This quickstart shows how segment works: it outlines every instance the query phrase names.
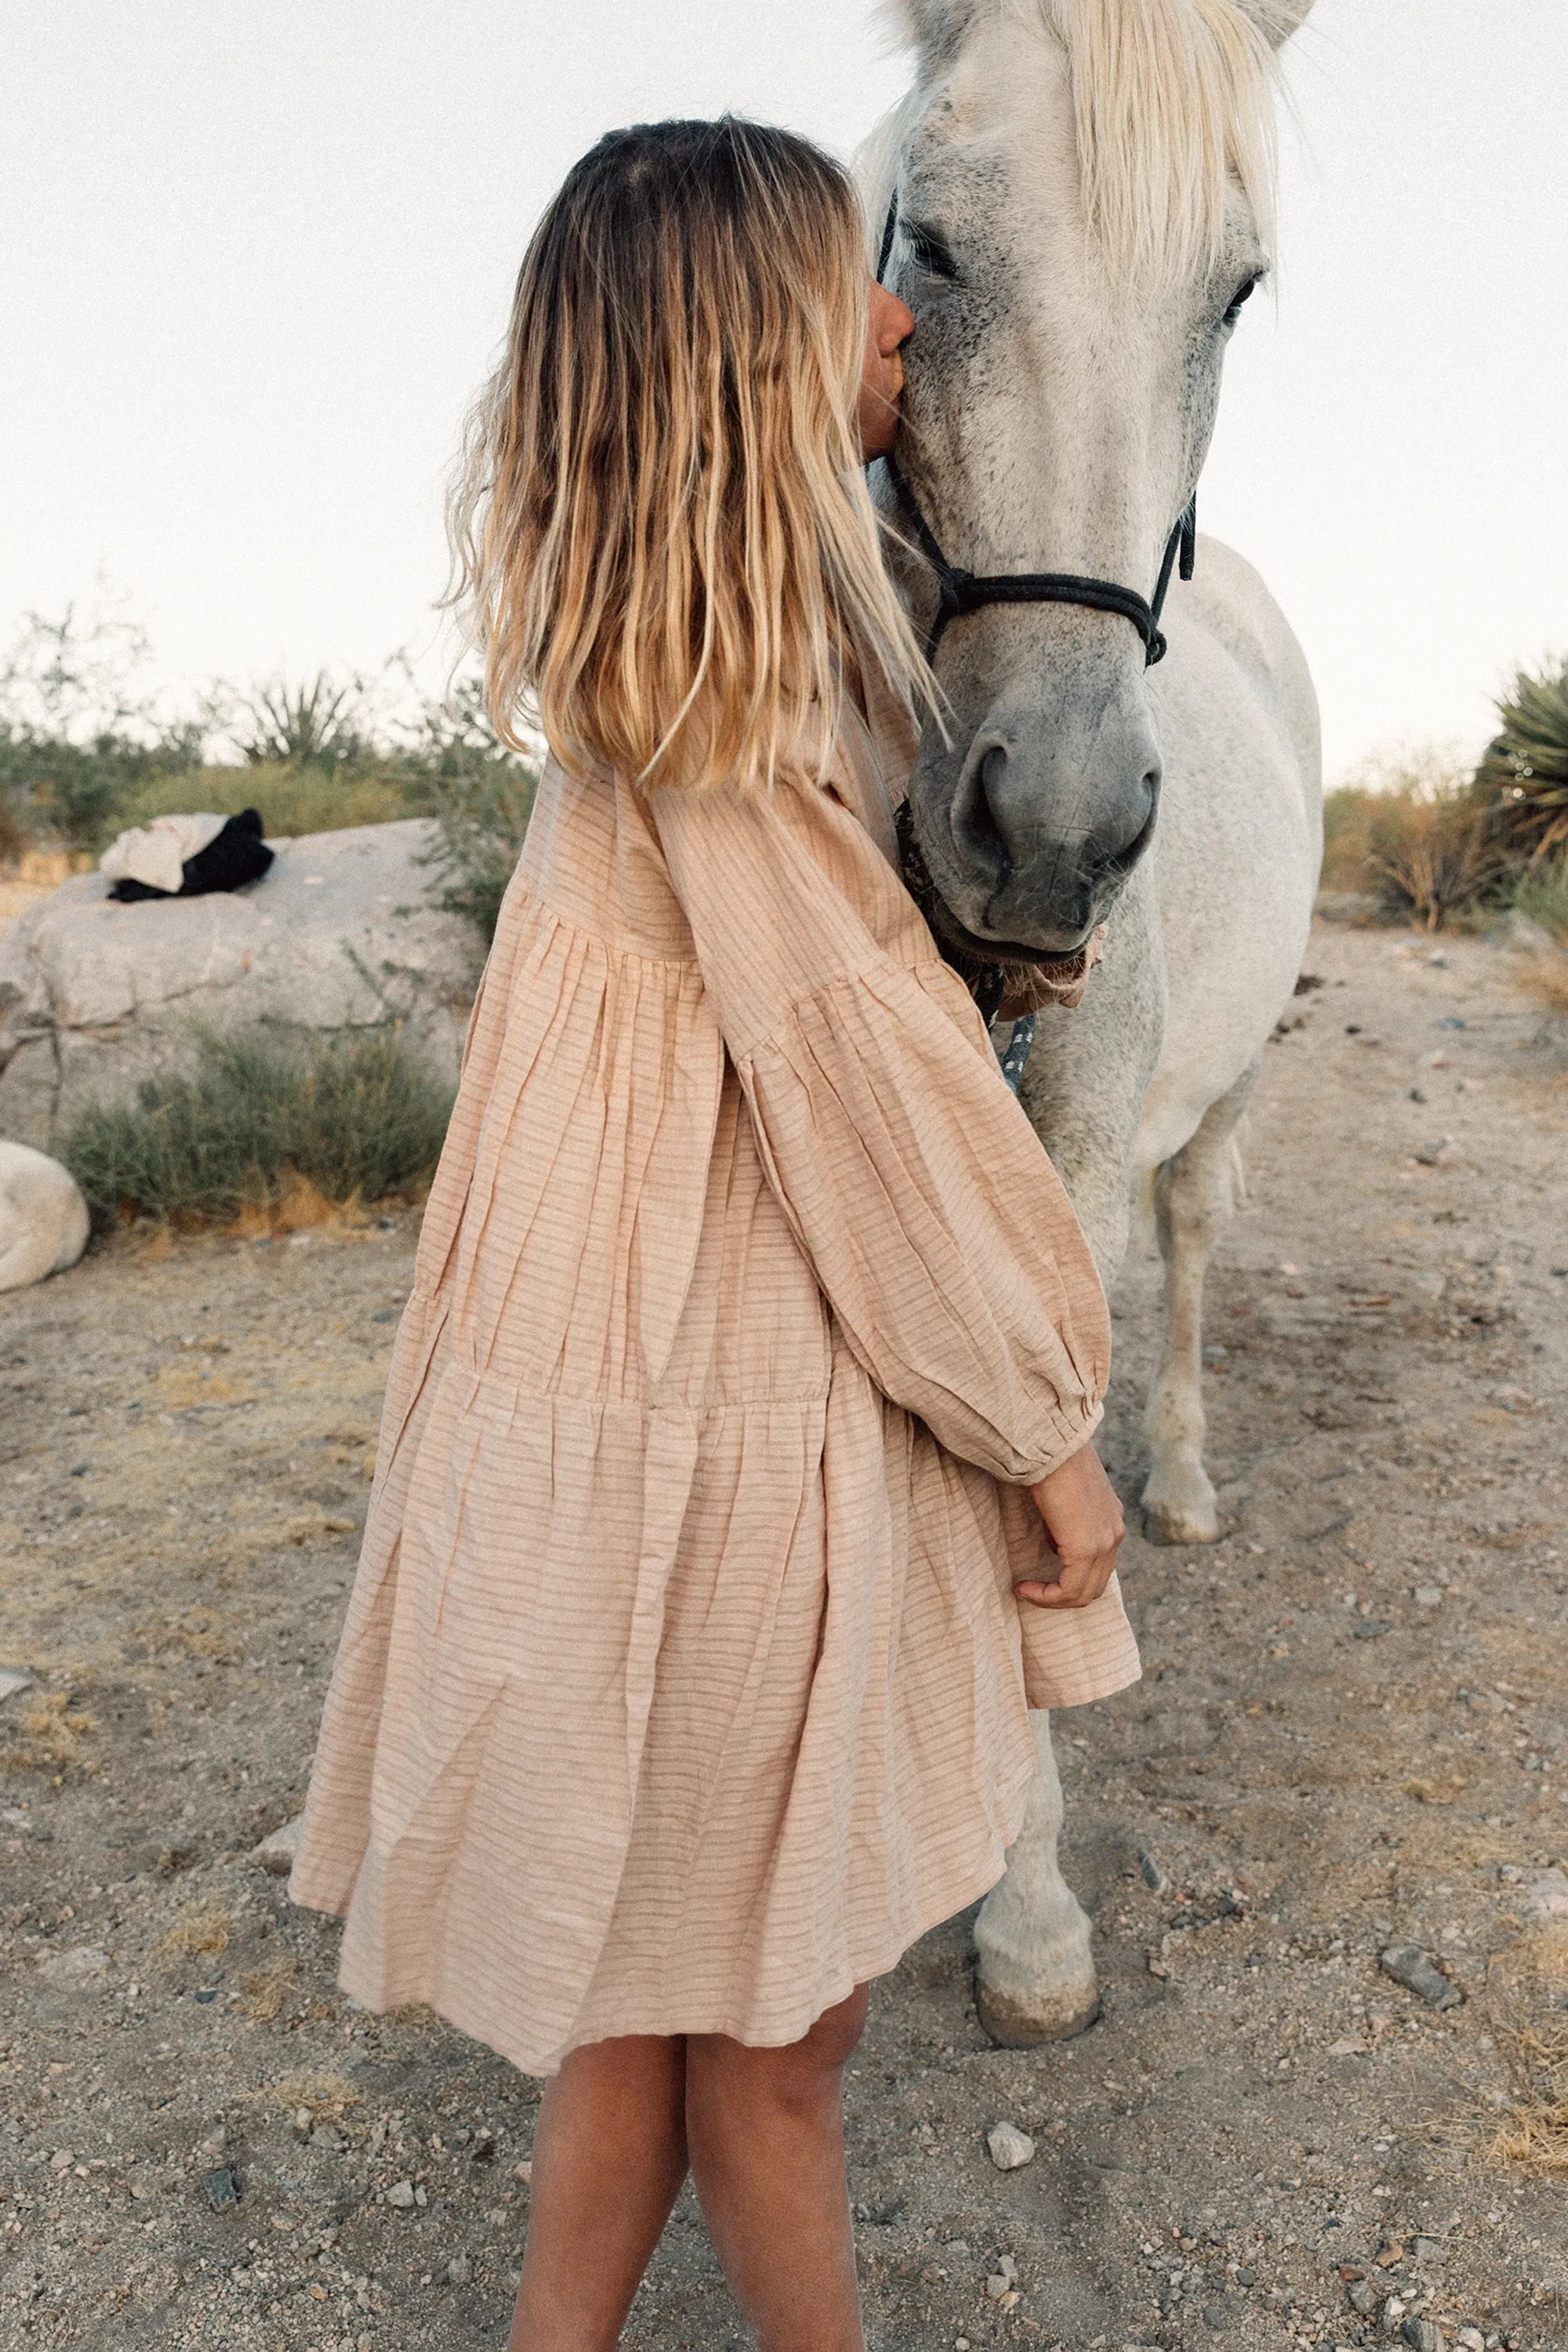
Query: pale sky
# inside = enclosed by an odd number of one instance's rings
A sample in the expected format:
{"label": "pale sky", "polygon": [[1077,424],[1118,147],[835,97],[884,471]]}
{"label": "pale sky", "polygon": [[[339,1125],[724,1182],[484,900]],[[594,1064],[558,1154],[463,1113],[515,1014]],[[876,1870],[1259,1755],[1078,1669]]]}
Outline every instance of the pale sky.
{"label": "pale sky", "polygon": [[[171,682],[378,664],[396,646],[428,654],[444,565],[440,494],[461,411],[502,330],[512,277],[532,221],[568,163],[605,128],[630,120],[733,109],[792,124],[846,154],[906,79],[858,5],[803,0],[775,10],[693,0],[4,0],[0,109],[0,640],[25,607],[54,611],[103,577],[128,593]],[[1254,302],[1234,343],[1201,518],[1259,565],[1304,640],[1323,703],[1330,775],[1383,745],[1486,739],[1489,697],[1515,662],[1568,646],[1568,8],[1559,0],[1320,0],[1289,68],[1278,307]]]}

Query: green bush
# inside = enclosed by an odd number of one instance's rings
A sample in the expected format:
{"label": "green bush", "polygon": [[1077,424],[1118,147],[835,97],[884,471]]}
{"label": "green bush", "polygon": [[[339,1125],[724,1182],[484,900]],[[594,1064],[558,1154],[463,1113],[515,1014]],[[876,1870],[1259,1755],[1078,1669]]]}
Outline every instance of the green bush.
{"label": "green bush", "polygon": [[1539,926],[1563,947],[1568,947],[1568,858],[1561,858],[1531,868],[1524,875],[1514,892],[1511,904],[1521,914]]}
{"label": "green bush", "polygon": [[283,765],[207,765],[176,777],[155,777],[122,795],[100,828],[93,845],[100,849],[121,830],[143,824],[158,814],[205,812],[228,816],[252,805],[259,809],[268,836],[273,839],[393,821],[415,813],[408,779],[389,762],[367,771],[297,769]]}
{"label": "green bush", "polygon": [[481,681],[472,675],[458,681],[444,702],[425,704],[417,734],[404,755],[404,770],[414,803],[436,818],[440,836],[427,860],[442,881],[438,905],[475,919],[489,941],[493,936],[500,907],[521,855],[537,790],[539,765],[500,742],[486,709]]}
{"label": "green bush", "polygon": [[195,1072],[144,1080],[132,1102],[96,1106],[75,1120],[58,1149],[101,1225],[126,1207],[163,1218],[224,1218],[278,1202],[300,1178],[332,1202],[419,1194],[433,1174],[450,1115],[453,1091],[436,1078],[394,1031],[342,1033],[302,1039],[252,1030],[225,1034],[197,1032]]}
{"label": "green bush", "polygon": [[1477,786],[1491,804],[1491,832],[1510,856],[1536,865],[1568,846],[1568,659],[1550,664],[1539,673],[1521,670],[1511,689],[1497,705],[1503,728],[1482,759],[1476,776]]}

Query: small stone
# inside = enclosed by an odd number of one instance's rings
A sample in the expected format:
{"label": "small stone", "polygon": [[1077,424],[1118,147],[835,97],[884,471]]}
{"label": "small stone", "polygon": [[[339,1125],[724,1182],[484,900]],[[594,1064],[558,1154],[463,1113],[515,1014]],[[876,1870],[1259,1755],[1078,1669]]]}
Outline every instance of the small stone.
{"label": "small stone", "polygon": [[294,1817],[272,1832],[251,1850],[250,1859],[268,1874],[283,1876],[289,1873],[297,1856],[304,1818],[302,1813]]}
{"label": "small stone", "polygon": [[387,2189],[385,2202],[396,2210],[407,2210],[414,2206],[416,2200],[416,2191],[412,2180],[404,2179]]}
{"label": "small stone", "polygon": [[110,1966],[108,1954],[100,1948],[89,1946],[79,1946],[51,1955],[40,1963],[40,1972],[50,1983],[77,1985],[106,1973]]}
{"label": "small stone", "polygon": [[0,1667],[0,1703],[32,1687],[32,1677],[21,1670]]}
{"label": "small stone", "polygon": [[209,2172],[204,2177],[203,2187],[212,2211],[221,2211],[239,2202],[239,2189],[230,2168],[220,2168]]}
{"label": "small stone", "polygon": [[1542,1924],[1568,1917],[1568,1874],[1562,1868],[1554,1867],[1539,1873],[1531,1880],[1524,1897],[1528,1914],[1533,1923]]}
{"label": "small stone", "polygon": [[1412,2315],[1405,2319],[1401,2332],[1404,2343],[1415,2348],[1415,2352],[1444,2352],[1442,2336],[1436,2324],[1428,2320]]}
{"label": "small stone", "polygon": [[75,2160],[74,2152],[68,2148],[55,2150],[50,2158],[50,2169],[57,2174],[68,2173]]}
{"label": "small stone", "polygon": [[1466,2326],[1458,2332],[1456,2343],[1459,2352],[1485,2352],[1485,2339],[1480,2331],[1473,2326]]}
{"label": "small stone", "polygon": [[1003,2120],[992,2127],[986,2137],[987,2148],[994,2165],[1001,2171],[1008,2171],[1026,2166],[1034,2158],[1036,2151],[1035,2140],[1013,2124]]}
{"label": "small stone", "polygon": [[329,2126],[321,2125],[314,2127],[309,2134],[309,2146],[333,2154],[342,2153],[343,2144],[337,2132]]}
{"label": "small stone", "polygon": [[1168,1885],[1166,1874],[1158,1860],[1146,1846],[1138,1845],[1136,1857],[1142,1876],[1150,1889],[1157,1894],[1163,1892]]}
{"label": "small stone", "polygon": [[1378,2308],[1382,2298],[1380,2285],[1369,2279],[1363,2279],[1351,2283],[1348,2291],[1349,2299],[1353,2308],[1363,2316],[1371,2316]]}
{"label": "small stone", "polygon": [[1451,1137],[1444,1137],[1433,1140],[1419,1148],[1414,1155],[1419,1164],[1431,1166],[1439,1165],[1453,1150],[1455,1139]]}
{"label": "small stone", "polygon": [[1413,2242],[1412,2252],[1414,2259],[1419,2263],[1429,2263],[1440,2257],[1444,2251],[1443,2241],[1430,2236],[1417,2234]]}
{"label": "small stone", "polygon": [[459,2252],[451,2258],[447,2265],[447,2275],[450,2282],[458,2285],[467,2284],[471,2277],[471,2265],[469,2258],[465,2252]]}
{"label": "small stone", "polygon": [[1442,1588],[1435,1585],[1426,1584],[1415,1587],[1414,1596],[1416,1605],[1424,1611],[1437,1608],[1443,1601],[1445,1595]]}
{"label": "small stone", "polygon": [[1238,2284],[1245,2288],[1250,2288],[1256,2285],[1258,2275],[1253,2268],[1243,2267],[1237,2270],[1237,2276]]}
{"label": "small stone", "polygon": [[1386,1947],[1379,1955],[1379,1964],[1384,1973],[1421,1998],[1427,2005],[1441,2011],[1459,2004],[1464,1997],[1458,1988],[1437,1969],[1429,1954],[1414,1945]]}

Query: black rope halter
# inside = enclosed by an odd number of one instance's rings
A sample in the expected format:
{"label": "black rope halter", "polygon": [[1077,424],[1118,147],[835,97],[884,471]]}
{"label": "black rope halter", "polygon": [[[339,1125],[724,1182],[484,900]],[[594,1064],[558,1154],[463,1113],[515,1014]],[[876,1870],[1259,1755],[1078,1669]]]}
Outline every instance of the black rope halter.
{"label": "black rope halter", "polygon": [[[936,581],[940,601],[923,649],[930,663],[950,622],[989,605],[1011,604],[1064,603],[1121,614],[1135,627],[1144,645],[1146,667],[1162,660],[1168,642],[1159,624],[1172,577],[1177,567],[1184,582],[1193,578],[1195,557],[1195,494],[1169,533],[1152,601],[1124,585],[1081,575],[1050,572],[980,575],[949,562],[893,455],[884,459],[893,490]],[[876,277],[882,281],[891,251],[898,220],[898,194],[895,188],[885,225]]]}

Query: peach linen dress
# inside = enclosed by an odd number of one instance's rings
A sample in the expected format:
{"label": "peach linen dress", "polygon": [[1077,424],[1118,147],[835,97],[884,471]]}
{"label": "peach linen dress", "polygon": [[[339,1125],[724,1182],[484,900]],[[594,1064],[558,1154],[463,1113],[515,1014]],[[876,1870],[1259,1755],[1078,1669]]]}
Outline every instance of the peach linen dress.
{"label": "peach linen dress", "polygon": [[1028,1486],[1079,1448],[1098,1423],[1109,1361],[1109,1318],[1091,1258],[1048,1159],[1002,1078],[982,1020],[897,876],[891,819],[912,748],[903,715],[878,698],[869,728],[851,708],[824,779],[803,769],[765,792],[637,793],[548,767],[472,1018],[462,1081],[393,1360],[364,1548],[326,1705],[291,1895],[345,1919],[340,1982],[374,2011],[422,2000],[531,2074],[605,2036],[710,2032],[780,2045],[998,1879],[1033,1765],[1026,1707],[1089,1702],[1137,1677],[1137,1653],[1117,1590],[1076,1613],[1019,1606],[1013,1580],[1051,1572]]}

